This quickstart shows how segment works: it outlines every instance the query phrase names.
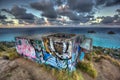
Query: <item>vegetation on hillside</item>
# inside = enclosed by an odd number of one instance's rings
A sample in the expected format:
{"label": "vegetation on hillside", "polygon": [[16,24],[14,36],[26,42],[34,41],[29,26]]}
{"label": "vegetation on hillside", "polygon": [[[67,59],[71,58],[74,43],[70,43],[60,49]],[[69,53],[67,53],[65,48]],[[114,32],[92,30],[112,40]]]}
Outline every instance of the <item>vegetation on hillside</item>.
{"label": "vegetation on hillside", "polygon": [[43,68],[43,70],[44,70],[51,74],[55,79],[56,80],[84,80],[84,79],[80,71],[78,70],[72,71],[74,72],[70,72],[67,70],[60,70],[53,68],[52,68],[49,66],[38,64],[39,66]]}
{"label": "vegetation on hillside", "polygon": [[14,42],[0,42],[0,57],[2,57],[4,59],[8,59],[12,60],[18,57],[18,55],[16,51],[14,46]]}
{"label": "vegetation on hillside", "polygon": [[88,61],[82,61],[84,62],[80,62],[77,64],[77,68],[91,76],[91,77],[96,78],[98,74],[96,69],[94,67],[93,63],[92,63]]}
{"label": "vegetation on hillside", "polygon": [[[112,56],[108,56],[112,53],[118,52],[118,50],[111,49],[107,49],[99,47],[94,47],[93,51],[90,53],[85,55],[85,57],[84,61],[80,61],[78,62],[76,71],[70,72],[66,70],[59,70],[52,68],[51,67],[39,64],[40,68],[41,66],[43,70],[48,72],[49,73],[54,77],[55,77],[56,80],[84,80],[84,79],[81,73],[82,72],[86,73],[93,78],[95,78],[99,75],[97,69],[96,71],[94,64],[92,63],[96,63],[101,61],[101,59],[105,59],[110,61],[113,64],[119,67],[120,69],[120,62],[118,60],[114,59],[116,57],[112,58]],[[12,60],[18,57],[18,54],[17,53],[14,44],[15,46],[14,42],[10,43],[11,42],[0,42],[0,57],[4,57],[3,58]]]}

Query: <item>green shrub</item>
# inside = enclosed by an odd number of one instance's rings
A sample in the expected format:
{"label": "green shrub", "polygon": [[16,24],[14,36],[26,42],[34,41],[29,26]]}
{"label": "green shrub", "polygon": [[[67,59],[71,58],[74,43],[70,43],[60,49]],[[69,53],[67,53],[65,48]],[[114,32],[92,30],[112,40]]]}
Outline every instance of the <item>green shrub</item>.
{"label": "green shrub", "polygon": [[0,52],[0,57],[2,57],[6,56],[11,60],[16,59],[14,58],[18,58],[18,55],[15,49],[16,48],[9,48],[5,51]]}
{"label": "green shrub", "polygon": [[97,72],[92,63],[88,62],[84,62],[86,61],[82,62],[79,62],[77,66],[77,68],[91,76],[91,77],[96,78],[97,76]]}
{"label": "green shrub", "polygon": [[78,71],[69,72],[68,70],[60,70],[53,68],[50,67],[45,65],[41,65],[39,66],[43,68],[43,70],[44,70],[51,74],[53,78],[54,76],[55,80],[84,80],[84,79],[81,73]]}
{"label": "green shrub", "polygon": [[11,48],[10,50],[6,51],[8,54],[9,59],[12,60],[19,57],[18,56],[18,55],[15,48]]}
{"label": "green shrub", "polygon": [[92,61],[92,54],[88,53],[90,54],[86,54],[85,57],[85,59],[90,60],[88,61]]}
{"label": "green shrub", "polygon": [[[54,74],[52,75],[55,76],[57,80],[84,80],[84,79],[81,73],[77,71],[70,72],[63,70],[53,70],[50,72]],[[56,76],[56,74],[57,74],[57,75]]]}

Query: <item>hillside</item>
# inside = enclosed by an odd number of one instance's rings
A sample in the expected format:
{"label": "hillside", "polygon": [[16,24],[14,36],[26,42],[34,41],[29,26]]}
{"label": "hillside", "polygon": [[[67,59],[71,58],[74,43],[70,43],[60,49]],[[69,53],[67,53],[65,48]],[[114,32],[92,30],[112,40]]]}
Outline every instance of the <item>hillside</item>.
{"label": "hillside", "polygon": [[[14,54],[16,54],[16,52],[14,48],[11,48],[5,47],[3,51],[0,51],[0,56],[2,57],[4,53],[5,54],[10,58],[3,57],[3,58],[0,58],[0,80],[120,80],[120,75],[119,77],[120,71],[120,61],[119,59],[115,59],[115,57],[110,56],[109,53],[112,54],[109,52],[115,52],[116,50],[109,49],[105,49],[94,47],[94,49],[90,54],[86,54],[84,61],[78,63],[76,71],[71,72],[67,73],[69,72],[62,70],[57,70],[44,65],[41,65],[30,60],[21,57],[17,57],[19,56]],[[103,54],[104,52],[108,52],[107,54]],[[9,56],[8,54],[13,54]],[[119,50],[118,51],[119,53]]]}

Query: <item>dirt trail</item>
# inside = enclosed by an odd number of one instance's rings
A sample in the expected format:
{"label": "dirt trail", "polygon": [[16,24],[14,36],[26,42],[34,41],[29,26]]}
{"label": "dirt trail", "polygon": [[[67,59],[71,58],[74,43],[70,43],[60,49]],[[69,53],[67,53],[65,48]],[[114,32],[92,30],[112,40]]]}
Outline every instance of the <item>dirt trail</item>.
{"label": "dirt trail", "polygon": [[108,60],[104,59],[101,59],[100,62],[93,62],[94,66],[96,69],[98,73],[98,77],[97,77],[94,79],[92,77],[88,76],[88,74],[82,72],[83,75],[85,80],[116,80],[120,80],[120,68],[119,68],[112,63]]}
{"label": "dirt trail", "polygon": [[32,79],[35,80],[55,80],[50,74],[46,72],[34,62],[33,62],[29,60],[27,60],[23,58],[19,58],[15,60],[18,64],[18,65],[26,70],[32,75]]}
{"label": "dirt trail", "polygon": [[[36,64],[36,63],[29,60],[27,60],[23,58],[18,58],[13,61],[5,60],[0,60],[0,80],[56,80],[58,79],[55,79],[55,75],[54,77],[51,75],[52,74],[48,72],[42,69],[44,68],[37,65],[39,64]],[[119,68],[112,63],[108,60],[104,59],[102,59],[98,62],[93,62],[94,66],[98,72],[98,77],[94,79],[87,74],[83,72],[82,73],[82,74],[84,78],[84,80],[120,80],[120,68]]]}
{"label": "dirt trail", "polygon": [[96,69],[97,69],[99,77],[98,75],[97,80],[120,80],[120,68],[119,68],[112,63],[108,60],[103,59],[99,62],[94,64]]}

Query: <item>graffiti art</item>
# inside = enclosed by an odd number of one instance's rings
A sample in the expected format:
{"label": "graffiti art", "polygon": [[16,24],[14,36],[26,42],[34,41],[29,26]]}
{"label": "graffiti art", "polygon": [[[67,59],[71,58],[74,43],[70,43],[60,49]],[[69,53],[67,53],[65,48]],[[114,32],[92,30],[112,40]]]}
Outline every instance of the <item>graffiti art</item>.
{"label": "graffiti art", "polygon": [[76,67],[74,66],[76,65],[78,60],[80,60],[84,59],[85,51],[91,51],[92,49],[92,39],[86,39],[84,35],[72,34],[62,33],[59,33],[55,34],[47,35],[40,37],[35,36],[37,35],[33,35],[33,37],[28,37],[30,36],[24,37],[18,37],[14,38],[16,39],[16,49],[18,53],[24,55],[22,56],[27,56],[28,58],[33,60],[39,63],[41,63],[49,65],[55,67],[59,69],[67,69],[71,70]]}

